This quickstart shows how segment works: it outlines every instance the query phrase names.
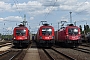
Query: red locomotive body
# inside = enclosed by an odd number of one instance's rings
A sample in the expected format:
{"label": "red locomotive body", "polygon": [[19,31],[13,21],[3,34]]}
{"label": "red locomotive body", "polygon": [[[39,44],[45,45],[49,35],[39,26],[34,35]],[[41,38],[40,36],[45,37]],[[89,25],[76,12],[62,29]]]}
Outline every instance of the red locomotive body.
{"label": "red locomotive body", "polygon": [[39,44],[39,46],[51,47],[55,41],[54,40],[54,28],[53,27],[46,24],[45,24],[39,28],[37,34],[37,41]]}
{"label": "red locomotive body", "polygon": [[15,27],[13,33],[13,44],[16,46],[28,46],[30,42],[30,37],[28,28],[22,25],[19,25],[19,27]]}
{"label": "red locomotive body", "polygon": [[76,26],[68,26],[66,27],[65,27],[61,29],[56,32],[56,42],[61,42],[67,44],[67,46],[70,45],[68,46],[76,47],[81,43],[81,39],[80,28]]}

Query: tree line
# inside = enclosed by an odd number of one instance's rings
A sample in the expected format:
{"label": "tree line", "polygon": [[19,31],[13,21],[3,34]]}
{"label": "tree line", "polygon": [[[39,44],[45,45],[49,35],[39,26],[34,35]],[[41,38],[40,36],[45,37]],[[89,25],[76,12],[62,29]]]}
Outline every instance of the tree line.
{"label": "tree line", "polygon": [[80,28],[81,34],[88,34],[86,33],[90,32],[90,30],[89,25],[84,25],[84,30],[83,30],[81,25],[79,26]]}

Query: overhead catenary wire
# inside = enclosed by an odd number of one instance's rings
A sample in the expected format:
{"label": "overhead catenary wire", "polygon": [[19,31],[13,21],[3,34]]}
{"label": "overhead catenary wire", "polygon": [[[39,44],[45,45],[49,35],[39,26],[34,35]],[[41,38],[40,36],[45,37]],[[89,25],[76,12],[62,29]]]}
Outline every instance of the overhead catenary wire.
{"label": "overhead catenary wire", "polygon": [[[45,16],[45,21],[47,17],[50,13],[49,11]],[[57,1],[58,0],[55,0],[54,5],[53,3],[52,9],[54,7]],[[51,2],[52,4],[52,1]],[[49,9],[48,8],[48,10],[49,10]]]}
{"label": "overhead catenary wire", "polygon": [[[80,12],[74,15],[74,16],[81,13],[85,10],[88,10],[86,9],[85,9]],[[88,1],[86,0],[81,4],[79,6],[85,5],[83,4],[86,2]]]}
{"label": "overhead catenary wire", "polygon": [[[17,5],[18,1],[17,0],[13,0],[14,3],[17,9],[19,9],[19,7]],[[20,11],[18,11],[20,15],[21,17],[22,15]],[[24,14],[23,13],[23,15],[24,15]]]}
{"label": "overhead catenary wire", "polygon": [[[75,16],[81,13],[86,10],[88,9],[85,9],[81,11],[74,15],[72,16]],[[87,0],[86,0],[81,4],[78,6],[80,6],[84,5],[86,1],[87,3]],[[75,23],[79,21],[75,21],[74,21],[75,26],[77,24]]]}
{"label": "overhead catenary wire", "polygon": [[[72,12],[77,14],[73,15],[72,14],[72,18],[74,15],[74,17],[86,10],[88,9],[85,9],[79,12],[68,11],[70,12],[68,13]],[[85,4],[86,1],[87,3],[87,0],[84,1],[84,2],[79,5],[76,5],[80,7],[81,6]],[[66,17],[70,14],[68,14],[64,17]]]}

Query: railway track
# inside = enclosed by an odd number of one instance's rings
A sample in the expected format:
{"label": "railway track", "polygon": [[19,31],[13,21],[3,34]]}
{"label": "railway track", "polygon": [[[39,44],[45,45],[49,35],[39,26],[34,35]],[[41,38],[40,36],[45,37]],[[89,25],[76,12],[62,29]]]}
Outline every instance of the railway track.
{"label": "railway track", "polygon": [[72,48],[75,50],[86,53],[90,54],[90,50],[85,48],[81,48],[80,47],[76,48]]}
{"label": "railway track", "polygon": [[5,46],[12,45],[12,43],[2,43],[1,45],[0,43],[0,48]]}
{"label": "railway track", "polygon": [[[42,57],[45,58],[40,60],[47,60],[48,57],[48,60],[76,60],[74,58],[61,52],[56,50],[57,49],[52,48],[50,49],[42,49],[43,51],[43,55],[46,55],[47,57],[40,56]],[[40,54],[42,54],[41,52]]]}
{"label": "railway track", "polygon": [[[26,52],[28,49],[29,48],[31,47],[29,45],[27,48],[23,48],[23,47],[18,49],[16,48],[11,48],[8,50],[4,51],[0,51],[1,52],[0,56],[0,60],[23,60],[24,56],[25,56]],[[22,57],[22,58],[21,59],[21,57]]]}
{"label": "railway track", "polygon": [[44,48],[43,50],[50,60],[55,60]]}
{"label": "railway track", "polygon": [[13,50],[7,51],[1,54],[0,55],[0,60],[12,60],[13,59],[20,54],[23,50],[22,49],[20,50],[14,50],[16,51]]}
{"label": "railway track", "polygon": [[90,44],[83,44],[80,46],[90,47]]}
{"label": "railway track", "polygon": [[1,44],[0,47],[1,47],[9,45],[13,45],[10,43],[4,43],[6,44]]}
{"label": "railway track", "polygon": [[0,54],[0,60],[23,60],[24,56],[25,56],[26,52],[28,49],[29,48],[25,49],[12,49],[11,47],[11,50],[5,51],[4,52]]}
{"label": "railway track", "polygon": [[[51,49],[46,49],[45,47],[44,49],[39,49],[40,52],[39,53],[41,60],[89,60],[90,59],[89,56],[90,56],[90,48],[89,47],[83,47],[83,46],[82,47],[81,46],[77,48],[74,48],[72,49],[72,48],[61,48],[59,47],[57,48],[57,47],[52,47]],[[76,50],[76,49],[79,49],[79,50]],[[81,50],[81,51],[80,51]]]}
{"label": "railway track", "polygon": [[72,57],[61,52],[56,50],[56,49],[53,48],[51,49],[58,53],[62,55],[71,60],[76,60],[76,59]]}
{"label": "railway track", "polygon": [[[88,57],[90,55],[90,48],[89,47],[84,47],[83,45],[82,47],[79,46],[78,48],[73,48],[72,50],[71,48],[60,48],[60,47],[53,47],[49,49],[49,48],[38,48],[40,52],[39,52],[40,58],[41,60],[82,60],[83,59],[83,60],[88,60],[90,58]],[[2,54],[0,54],[0,60],[18,60],[19,59],[19,60],[23,60],[23,58],[25,55],[26,52],[25,52],[27,49],[13,49],[11,48],[12,49],[6,52],[2,53]],[[32,45],[32,46],[30,46],[31,48],[36,48],[35,44]],[[20,57],[23,57],[20,59]],[[83,57],[82,55],[84,55]],[[81,54],[81,53],[83,53]],[[21,50],[22,50],[22,51]],[[81,50],[81,51],[80,50]],[[20,51],[21,51],[21,52]],[[85,51],[85,52],[84,51]],[[84,53],[83,52],[84,52]],[[22,54],[21,53],[22,53]],[[88,54],[87,54],[88,53]],[[10,55],[9,55],[10,54]],[[86,58],[87,58],[87,59]]]}
{"label": "railway track", "polygon": [[4,44],[0,45],[0,56],[8,51],[10,51],[10,50],[12,46],[12,44],[10,43],[6,43],[8,44]]}
{"label": "railway track", "polygon": [[8,51],[2,51],[0,54],[0,56],[2,56],[10,52],[10,50],[6,50]]}

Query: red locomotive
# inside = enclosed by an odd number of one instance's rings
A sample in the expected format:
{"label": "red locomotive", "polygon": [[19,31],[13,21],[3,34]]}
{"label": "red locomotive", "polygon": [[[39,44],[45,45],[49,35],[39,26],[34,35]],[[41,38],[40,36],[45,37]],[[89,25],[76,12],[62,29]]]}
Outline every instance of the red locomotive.
{"label": "red locomotive", "polygon": [[20,24],[19,26],[14,28],[13,35],[13,44],[16,46],[28,46],[30,42],[30,36],[28,28],[23,25]]}
{"label": "red locomotive", "polygon": [[54,43],[55,42],[54,39],[54,28],[48,24],[43,24],[43,26],[42,26],[38,29],[37,36],[37,43],[39,43],[39,46],[46,47],[51,47]]}
{"label": "red locomotive", "polygon": [[[80,28],[76,26],[74,26],[73,24],[71,24],[65,27],[62,27],[61,29],[58,30],[58,31],[57,30],[55,35],[56,35],[56,42],[59,42],[59,43],[61,42],[61,43],[65,43],[63,44],[65,46],[77,47],[81,43],[81,34],[80,34]],[[66,44],[66,45],[65,45]]]}

